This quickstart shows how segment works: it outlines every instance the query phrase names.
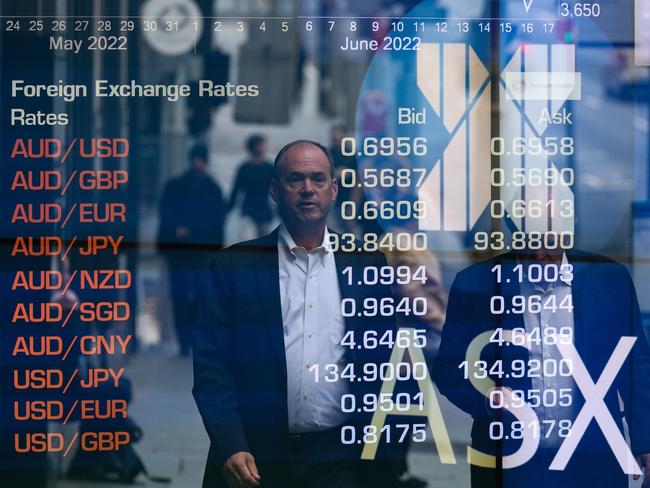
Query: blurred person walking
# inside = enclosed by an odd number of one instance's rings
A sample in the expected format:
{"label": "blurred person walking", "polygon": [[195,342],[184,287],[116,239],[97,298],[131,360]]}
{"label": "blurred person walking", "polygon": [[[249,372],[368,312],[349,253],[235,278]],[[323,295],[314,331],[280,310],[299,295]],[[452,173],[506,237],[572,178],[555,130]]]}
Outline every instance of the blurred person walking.
{"label": "blurred person walking", "polygon": [[159,205],[160,223],[158,233],[158,250],[167,260],[175,327],[182,357],[187,356],[191,350],[192,330],[195,321],[199,292],[201,268],[206,265],[208,252],[222,247],[225,211],[225,204],[220,187],[208,173],[208,151],[204,145],[196,145],[189,153],[190,168],[181,175],[170,180],[165,187]]}
{"label": "blurred person walking", "polygon": [[344,269],[359,274],[367,267],[384,268],[387,261],[380,251],[349,253],[333,243],[341,237],[328,229],[325,222],[339,192],[333,161],[326,148],[312,141],[300,140],[287,144],[276,157],[271,192],[283,221],[273,232],[261,238],[237,244],[216,254],[209,267],[198,326],[195,330],[194,377],[193,393],[211,442],[203,483],[204,488],[248,488],[258,486],[266,488],[356,488],[394,486],[385,484],[382,461],[360,461],[361,445],[341,443],[342,427],[360,429],[370,421],[368,412],[345,412],[340,408],[343,395],[379,394],[380,381],[351,382],[346,378],[333,382],[325,380],[325,373],[314,370],[313,365],[331,365],[341,371],[351,363],[359,370],[388,361],[391,352],[386,348],[348,349],[343,340],[346,335],[373,332],[378,337],[394,332],[393,316],[367,317],[342,315],[341,300],[390,299],[390,286],[379,283],[371,285],[350,284],[344,277]]}
{"label": "blurred person walking", "polygon": [[274,175],[273,165],[265,158],[266,148],[266,137],[256,133],[248,138],[245,145],[248,153],[248,159],[242,163],[238,170],[229,203],[229,211],[235,207],[240,194],[244,194],[241,206],[241,215],[250,218],[255,225],[258,237],[267,234],[269,225],[273,218],[273,214],[268,195],[270,183]]}

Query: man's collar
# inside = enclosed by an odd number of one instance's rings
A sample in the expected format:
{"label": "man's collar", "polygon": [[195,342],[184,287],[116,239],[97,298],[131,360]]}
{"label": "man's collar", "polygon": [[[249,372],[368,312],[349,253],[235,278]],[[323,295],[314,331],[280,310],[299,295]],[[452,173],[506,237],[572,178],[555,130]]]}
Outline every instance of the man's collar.
{"label": "man's collar", "polygon": [[312,249],[311,253],[308,253],[305,248],[297,245],[285,225],[281,223],[279,228],[278,239],[279,243],[283,246],[292,260],[297,259],[297,252],[303,251],[306,254],[310,254],[314,252],[318,252],[323,260],[328,253],[332,252],[332,249],[330,239],[330,233],[326,225],[322,242],[319,247]]}

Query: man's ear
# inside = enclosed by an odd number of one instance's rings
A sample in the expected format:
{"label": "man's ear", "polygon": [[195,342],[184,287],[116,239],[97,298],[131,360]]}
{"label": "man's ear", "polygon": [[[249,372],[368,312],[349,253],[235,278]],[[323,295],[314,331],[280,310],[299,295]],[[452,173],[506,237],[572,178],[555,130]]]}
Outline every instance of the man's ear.
{"label": "man's ear", "polygon": [[339,189],[338,184],[338,180],[337,178],[333,178],[332,191],[332,201],[336,201],[338,194]]}
{"label": "man's ear", "polygon": [[270,185],[269,190],[270,195],[273,200],[276,204],[279,200],[279,195],[278,182],[276,178],[272,178]]}

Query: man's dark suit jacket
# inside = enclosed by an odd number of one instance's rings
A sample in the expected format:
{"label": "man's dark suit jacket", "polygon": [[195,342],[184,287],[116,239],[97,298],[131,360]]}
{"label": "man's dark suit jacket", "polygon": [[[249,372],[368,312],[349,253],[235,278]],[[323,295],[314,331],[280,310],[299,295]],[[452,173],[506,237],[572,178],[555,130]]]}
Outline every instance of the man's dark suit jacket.
{"label": "man's dark suit jacket", "polygon": [[[650,452],[650,350],[642,325],[639,307],[631,278],[623,266],[606,258],[579,252],[567,252],[568,262],[573,265],[574,344],[593,381],[597,381],[616,346],[622,336],[636,336],[637,340],[631,352],[605,397],[605,403],[622,432],[622,417],[617,396],[618,390],[625,404],[624,416],[629,426],[632,450],[635,455]],[[478,334],[499,327],[506,329],[525,327],[523,315],[513,314],[495,316],[490,314],[490,298],[494,295],[504,295],[508,304],[509,297],[520,294],[516,276],[505,272],[517,264],[517,253],[509,253],[472,266],[460,272],[452,285],[439,355],[434,365],[434,377],[441,393],[474,418],[472,433],[472,446],[484,452],[494,454],[503,449],[503,454],[509,454],[518,448],[521,441],[504,442],[500,447],[489,439],[488,427],[496,412],[490,412],[488,400],[465,379],[459,365],[464,361],[468,345]],[[602,454],[612,452],[593,418],[575,453]],[[489,362],[499,355],[506,364],[515,359],[528,360],[528,351],[521,346],[485,347],[482,358]],[[531,388],[530,378],[521,380],[504,379],[501,385],[516,389],[527,390]],[[491,270],[496,263],[502,264],[504,272],[501,286],[497,285],[495,275]],[[579,411],[585,402],[576,385],[574,389],[575,412]],[[608,467],[622,472],[614,460],[615,465]],[[503,419],[517,420],[509,414]]]}
{"label": "man's dark suit jacket", "polygon": [[[279,283],[278,229],[265,237],[235,245],[216,254],[210,265],[199,323],[194,336],[194,396],[211,442],[203,485],[211,487],[226,486],[221,473],[224,462],[234,453],[244,451],[252,452],[263,478],[265,465],[278,467],[287,460],[289,446],[286,363]],[[364,266],[385,266],[387,261],[381,252],[365,253],[335,252],[341,298],[356,298],[360,305],[365,297],[381,298],[390,295],[390,287],[382,285],[363,287],[356,284]],[[345,329],[361,332],[371,329],[382,331],[395,326],[393,317],[345,317]],[[356,364],[388,361],[391,351],[350,350],[350,360]],[[354,267],[355,284],[350,286],[340,273],[348,266]],[[378,390],[377,386],[353,382],[352,393]],[[362,422],[366,419],[352,418],[346,424]]]}

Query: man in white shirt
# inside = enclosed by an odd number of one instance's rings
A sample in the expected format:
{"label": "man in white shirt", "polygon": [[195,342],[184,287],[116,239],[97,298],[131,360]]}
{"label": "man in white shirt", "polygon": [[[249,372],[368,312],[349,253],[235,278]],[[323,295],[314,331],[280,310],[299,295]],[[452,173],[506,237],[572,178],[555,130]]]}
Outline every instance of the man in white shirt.
{"label": "man in white shirt", "polygon": [[370,351],[341,345],[345,332],[375,329],[380,333],[394,326],[392,317],[342,317],[341,298],[351,298],[361,302],[369,296],[378,298],[390,296],[390,289],[386,285],[362,286],[343,278],[342,270],[349,268],[355,273],[363,273],[363,266],[386,266],[385,258],[378,252],[343,252],[329,244],[334,236],[326,226],[327,217],[337,197],[338,187],[331,158],[326,148],[311,141],[300,140],[289,144],[280,151],[275,161],[275,176],[270,189],[271,196],[277,202],[282,221],[281,226],[268,236],[234,246],[218,254],[212,264],[203,302],[201,325],[195,333],[195,384],[193,392],[212,443],[203,486],[303,488],[315,487],[358,488],[364,483],[359,468],[359,445],[342,444],[341,426],[360,425],[367,421],[361,414],[343,414],[341,407],[341,395],[376,391],[378,385],[341,378],[343,369],[352,363],[359,371],[363,364],[387,360],[391,351],[380,348]]}
{"label": "man in white shirt", "polygon": [[[529,306],[523,312],[524,326],[527,334],[534,339],[539,336],[541,340],[530,340],[529,345],[529,358],[542,364],[555,363],[559,365],[563,358],[557,347],[549,340],[543,339],[553,337],[561,332],[563,340],[573,342],[574,330],[574,318],[573,309],[570,305],[572,301],[573,266],[568,263],[567,255],[564,253],[555,257],[555,261],[542,260],[533,262],[521,261],[522,274],[527,277],[535,274],[528,271],[531,265],[541,269],[542,265],[555,264],[558,270],[557,279],[549,282],[541,279],[532,282],[527,278],[520,283],[520,293],[529,304],[531,297],[540,297],[543,303],[564,305],[560,307],[541,307],[541,310],[533,312]],[[561,428],[554,428],[564,421],[573,420],[577,414],[576,404],[566,400],[579,392],[572,375],[541,374],[530,377],[533,391],[539,391],[541,399],[539,403],[531,402],[539,421],[539,450],[557,450],[563,441]]]}
{"label": "man in white shirt", "polygon": [[283,223],[279,231],[278,249],[282,313],[287,370],[289,432],[293,434],[323,430],[341,425],[345,419],[340,407],[341,396],[349,391],[349,384],[343,381],[325,382],[322,373],[317,383],[313,370],[314,365],[336,364],[342,369],[345,363],[345,348],[339,344],[345,333],[345,326],[340,309],[341,299],[334,256],[329,243],[329,231],[325,230],[322,244],[309,252],[296,244]]}

